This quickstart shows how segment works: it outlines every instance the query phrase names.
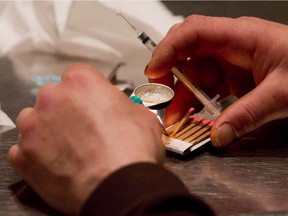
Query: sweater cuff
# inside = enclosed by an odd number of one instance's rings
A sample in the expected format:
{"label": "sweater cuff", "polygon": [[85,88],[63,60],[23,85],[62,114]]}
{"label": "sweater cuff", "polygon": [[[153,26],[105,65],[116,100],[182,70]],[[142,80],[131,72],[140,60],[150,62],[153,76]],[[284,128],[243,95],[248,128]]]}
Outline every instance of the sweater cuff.
{"label": "sweater cuff", "polygon": [[155,201],[165,197],[181,196],[190,197],[190,193],[182,182],[172,173],[159,165],[150,163],[137,163],[122,168],[116,171],[106,178],[94,191],[84,205],[81,214],[82,216],[97,215],[125,215],[132,212],[138,211],[146,205],[151,205],[151,200]]}

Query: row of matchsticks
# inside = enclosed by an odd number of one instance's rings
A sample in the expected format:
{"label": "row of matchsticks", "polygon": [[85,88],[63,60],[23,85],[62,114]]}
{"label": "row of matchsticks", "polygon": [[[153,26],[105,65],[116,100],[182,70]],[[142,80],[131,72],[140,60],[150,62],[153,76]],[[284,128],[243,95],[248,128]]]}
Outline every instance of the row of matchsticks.
{"label": "row of matchsticks", "polygon": [[194,111],[194,108],[190,108],[183,118],[179,121],[173,125],[167,128],[166,129],[167,134],[165,135],[163,134],[166,139],[167,139],[167,135],[168,133],[168,137],[180,140],[188,143],[195,144],[196,144],[206,139],[210,136],[210,130],[214,122],[210,120],[199,117],[198,118],[192,115]]}

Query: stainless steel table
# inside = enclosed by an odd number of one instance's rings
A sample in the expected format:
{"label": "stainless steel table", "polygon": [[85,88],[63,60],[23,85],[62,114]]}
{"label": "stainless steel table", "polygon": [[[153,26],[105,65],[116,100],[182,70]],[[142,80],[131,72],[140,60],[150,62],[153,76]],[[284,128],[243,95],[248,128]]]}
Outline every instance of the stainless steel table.
{"label": "stainless steel table", "polygon": [[[167,153],[167,161],[166,166],[180,177],[194,195],[195,194],[207,202],[215,211],[219,216],[238,215],[270,215],[277,216],[288,215],[288,143],[287,122],[281,122],[268,126],[245,139],[242,142],[241,148],[237,145],[225,151],[216,151],[208,145],[204,149],[182,158],[176,155]],[[0,152],[0,215],[10,216],[31,215],[61,215],[52,209],[43,202],[20,177],[16,175],[7,163],[7,152],[10,146],[17,142],[18,137],[16,130],[12,130],[1,135]],[[31,91],[35,86],[30,82],[24,82],[20,80],[14,69],[13,63],[7,57],[0,60],[0,100],[2,104],[2,108],[14,121],[20,110],[24,107],[33,105],[35,99]]]}

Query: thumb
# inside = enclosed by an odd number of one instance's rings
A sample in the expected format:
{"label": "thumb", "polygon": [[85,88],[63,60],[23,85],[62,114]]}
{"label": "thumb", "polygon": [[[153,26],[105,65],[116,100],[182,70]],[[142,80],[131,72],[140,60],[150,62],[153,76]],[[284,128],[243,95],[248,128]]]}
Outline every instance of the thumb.
{"label": "thumb", "polygon": [[272,79],[266,79],[253,90],[228,107],[216,120],[211,131],[211,142],[216,147],[224,147],[258,128],[267,123],[279,119],[283,119],[288,117],[288,95],[283,87],[286,80],[282,78],[278,80]]}

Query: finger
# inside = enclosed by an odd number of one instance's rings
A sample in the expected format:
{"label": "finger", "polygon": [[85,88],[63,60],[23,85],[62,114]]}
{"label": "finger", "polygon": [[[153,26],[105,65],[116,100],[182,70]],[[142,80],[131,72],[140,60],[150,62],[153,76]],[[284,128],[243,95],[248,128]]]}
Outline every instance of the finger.
{"label": "finger", "polygon": [[[235,96],[239,98],[246,94],[250,91],[256,87],[253,74],[251,72],[233,65],[227,62],[220,61],[221,66],[225,74],[223,78],[224,78],[226,84],[229,89],[230,94]],[[221,94],[220,94],[220,96],[225,96]]]}
{"label": "finger", "polygon": [[157,79],[149,79],[149,82],[156,83],[160,83],[170,87],[170,88],[174,89],[174,77],[169,74],[166,75]]}
{"label": "finger", "polygon": [[[159,75],[155,76],[154,77],[153,72],[151,75],[149,69],[146,74],[146,69],[148,66],[147,64],[147,67],[145,69],[145,73],[148,78],[150,81],[155,80],[152,82],[158,82],[164,84],[165,84],[169,83],[172,79],[173,75],[169,73],[163,74],[163,75],[161,78]],[[168,31],[166,35],[166,36],[172,33],[178,29],[181,25],[181,23],[176,23],[178,24],[174,24]],[[186,60],[182,61],[179,61],[175,66],[179,69],[183,68],[181,66],[186,64]],[[153,56],[155,52],[153,52],[152,55]],[[167,85],[171,87],[173,86]]]}
{"label": "finger", "polygon": [[277,77],[277,73],[271,73],[265,80],[252,91],[241,98],[229,107],[219,116],[211,130],[211,140],[213,145],[217,147],[222,147],[230,144],[261,126],[267,123],[275,120],[287,118],[288,114],[287,106],[288,106],[287,90],[278,87],[285,86],[288,78],[288,76],[281,76]]}
{"label": "finger", "polygon": [[26,136],[27,132],[32,130],[31,118],[31,114],[33,110],[33,108],[29,107],[22,109],[18,116],[17,115],[16,122],[16,126],[18,130],[18,131],[22,137]]}
{"label": "finger", "polygon": [[16,144],[11,147],[10,148],[8,152],[8,161],[11,166],[15,171],[21,175],[27,171],[29,166],[27,166],[27,160],[23,154],[22,153],[20,148],[18,144]]}
{"label": "finger", "polygon": [[[251,68],[251,57],[259,46],[261,40],[268,40],[266,41],[261,41],[261,44],[267,44],[272,38],[263,30],[263,26],[268,23],[263,21],[262,26],[254,19],[238,19],[209,17],[205,16],[193,15],[186,18],[182,24],[178,26],[177,31],[172,31],[161,41],[153,52],[153,56],[146,70],[146,75],[150,78],[158,78],[169,72],[170,69],[175,65],[177,61],[186,59],[189,57],[193,58],[196,55],[201,55],[220,56],[228,60],[232,64],[243,68],[247,70]],[[265,38],[258,36],[265,34]]]}
{"label": "finger", "polygon": [[168,30],[167,35],[172,32],[176,31],[181,25],[181,23],[175,23],[177,24],[172,25],[172,27]]}
{"label": "finger", "polygon": [[[168,86],[172,88],[173,90],[174,86],[174,77],[172,73],[167,73],[162,76],[157,78],[150,78],[148,77],[149,82],[154,82],[163,84]],[[187,67],[188,63],[188,61],[186,60],[182,60],[184,61],[180,61],[174,66],[181,71],[182,69],[184,72],[184,68]]]}
{"label": "finger", "polygon": [[217,93],[218,94],[222,96],[224,97],[226,96],[221,94],[228,91],[224,89],[227,88],[225,81],[225,77],[226,77],[225,71],[223,71],[223,69],[214,58],[208,57],[202,57],[200,58],[194,58],[187,61],[187,66],[184,71],[187,76],[189,77],[191,82],[195,84],[199,88],[206,93],[211,93],[210,97],[214,97]]}

